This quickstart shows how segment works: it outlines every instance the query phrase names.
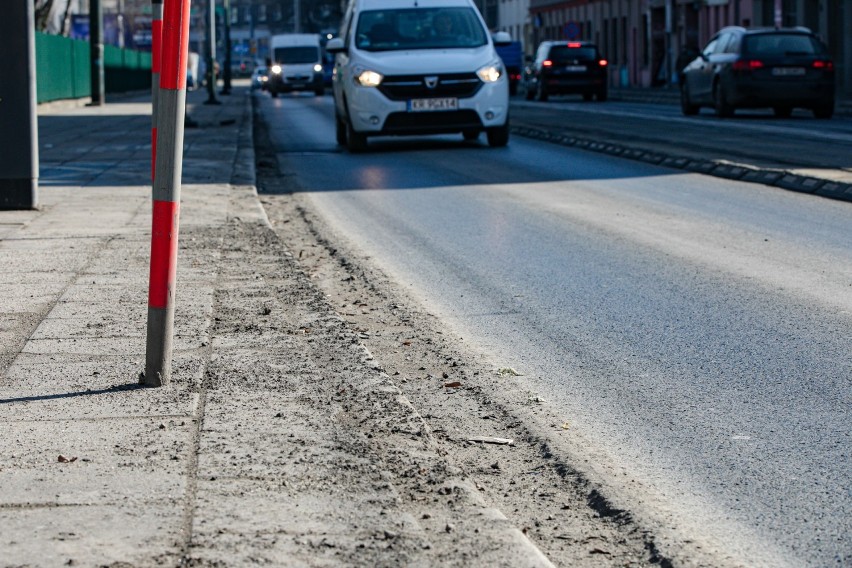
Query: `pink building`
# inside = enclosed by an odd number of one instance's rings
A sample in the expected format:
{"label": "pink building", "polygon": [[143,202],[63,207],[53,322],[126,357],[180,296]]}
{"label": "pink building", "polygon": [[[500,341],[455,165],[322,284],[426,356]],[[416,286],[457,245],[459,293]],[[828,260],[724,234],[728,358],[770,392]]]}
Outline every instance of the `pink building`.
{"label": "pink building", "polygon": [[611,86],[654,86],[676,82],[678,58],[688,51],[702,48],[717,31],[728,25],[755,26],[774,26],[777,18],[785,25],[805,25],[820,35],[829,46],[838,71],[838,83],[842,92],[852,95],[852,0],[530,0],[531,43],[526,49],[531,52],[541,40],[570,39],[595,41],[610,62]]}

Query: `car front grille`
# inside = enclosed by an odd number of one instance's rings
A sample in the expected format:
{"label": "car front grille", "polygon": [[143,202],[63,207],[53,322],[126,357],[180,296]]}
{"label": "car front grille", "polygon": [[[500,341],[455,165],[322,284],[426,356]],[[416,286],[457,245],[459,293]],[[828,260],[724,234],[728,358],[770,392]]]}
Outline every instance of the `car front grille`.
{"label": "car front grille", "polygon": [[[403,101],[420,98],[432,98],[443,97],[466,98],[474,96],[482,86],[482,82],[475,73],[461,73],[457,74],[423,75],[388,76],[383,79],[379,89],[386,97],[392,100]],[[427,84],[435,86],[430,88]]]}
{"label": "car front grille", "polygon": [[435,133],[456,132],[468,129],[481,129],[483,125],[476,111],[468,109],[453,111],[429,112],[400,112],[392,113],[387,117],[382,132],[388,134]]}

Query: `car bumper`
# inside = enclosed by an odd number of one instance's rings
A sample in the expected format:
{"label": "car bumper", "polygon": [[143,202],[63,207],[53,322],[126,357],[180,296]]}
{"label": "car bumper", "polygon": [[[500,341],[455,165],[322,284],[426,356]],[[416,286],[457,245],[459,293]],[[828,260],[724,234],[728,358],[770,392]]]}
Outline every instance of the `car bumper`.
{"label": "car bumper", "polygon": [[606,88],[606,78],[602,76],[586,77],[571,77],[562,76],[560,77],[547,77],[542,80],[548,93],[555,94],[561,93],[568,94],[591,92],[595,92]]}
{"label": "car bumper", "polygon": [[315,74],[310,77],[289,77],[281,75],[275,75],[270,78],[267,84],[267,88],[278,92],[311,91],[324,87],[324,78],[322,74]]}
{"label": "car bumper", "polygon": [[379,135],[427,134],[448,133],[502,126],[507,122],[509,106],[509,91],[508,80],[504,78],[494,83],[484,84],[472,97],[458,98],[458,109],[453,111],[409,112],[408,101],[399,101],[391,100],[375,88],[357,88],[349,93],[348,104],[349,115],[355,130],[361,133]]}
{"label": "car bumper", "polygon": [[797,84],[786,81],[762,81],[758,82],[738,83],[733,85],[728,94],[729,103],[736,106],[754,107],[786,105],[791,106],[812,106],[830,103],[834,98],[834,85],[829,83],[813,83]]}

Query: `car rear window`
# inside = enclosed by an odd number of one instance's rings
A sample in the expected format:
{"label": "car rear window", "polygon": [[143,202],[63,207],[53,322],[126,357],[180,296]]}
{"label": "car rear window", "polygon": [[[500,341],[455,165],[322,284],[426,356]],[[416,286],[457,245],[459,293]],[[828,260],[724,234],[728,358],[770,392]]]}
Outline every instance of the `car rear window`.
{"label": "car rear window", "polygon": [[823,52],[821,44],[811,36],[803,34],[760,34],[745,37],[743,52],[753,56],[779,56],[802,55],[817,55]]}
{"label": "car rear window", "polygon": [[586,46],[582,47],[574,48],[566,46],[553,46],[550,50],[548,58],[556,63],[561,63],[578,60],[581,61],[592,61],[597,59],[597,51],[595,47]]}

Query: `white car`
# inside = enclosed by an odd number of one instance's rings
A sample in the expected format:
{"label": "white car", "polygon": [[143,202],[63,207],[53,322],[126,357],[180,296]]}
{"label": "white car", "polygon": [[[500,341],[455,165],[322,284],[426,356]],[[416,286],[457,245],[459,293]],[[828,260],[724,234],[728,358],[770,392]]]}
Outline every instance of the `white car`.
{"label": "white car", "polygon": [[509,80],[503,64],[493,45],[511,43],[511,37],[503,32],[491,36],[473,0],[351,0],[344,16],[340,37],[327,41],[326,50],[335,55],[333,82],[338,143],[355,152],[366,150],[368,136],[462,133],[465,139],[474,140],[484,131],[491,146],[506,146],[509,138]]}

